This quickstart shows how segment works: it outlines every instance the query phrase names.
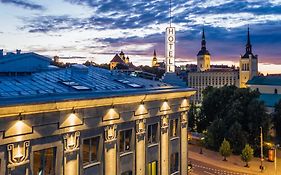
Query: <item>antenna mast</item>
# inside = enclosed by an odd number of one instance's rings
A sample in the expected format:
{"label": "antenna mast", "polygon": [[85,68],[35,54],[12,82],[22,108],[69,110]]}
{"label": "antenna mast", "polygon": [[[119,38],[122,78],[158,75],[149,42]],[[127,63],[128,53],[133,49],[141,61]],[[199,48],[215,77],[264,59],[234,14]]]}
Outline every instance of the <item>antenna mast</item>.
{"label": "antenna mast", "polygon": [[170,26],[171,28],[172,20],[172,0],[170,0],[170,5],[169,9],[170,15]]}

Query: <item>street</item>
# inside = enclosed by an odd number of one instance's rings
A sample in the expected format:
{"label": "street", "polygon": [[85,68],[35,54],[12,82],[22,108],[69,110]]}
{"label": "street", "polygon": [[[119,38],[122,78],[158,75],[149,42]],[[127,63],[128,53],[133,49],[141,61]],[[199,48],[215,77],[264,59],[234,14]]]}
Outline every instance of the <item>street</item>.
{"label": "street", "polygon": [[192,170],[191,175],[251,175],[249,174],[236,172],[234,171],[230,171],[226,169],[224,169],[208,164],[192,159],[188,159],[191,161],[193,167]]}

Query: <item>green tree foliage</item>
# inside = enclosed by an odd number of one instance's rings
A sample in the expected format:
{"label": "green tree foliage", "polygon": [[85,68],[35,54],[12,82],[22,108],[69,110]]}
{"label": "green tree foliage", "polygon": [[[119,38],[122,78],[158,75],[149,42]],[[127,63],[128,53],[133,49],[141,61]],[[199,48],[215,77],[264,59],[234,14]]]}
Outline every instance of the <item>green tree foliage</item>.
{"label": "green tree foliage", "polygon": [[242,127],[236,120],[235,122],[229,129],[227,133],[227,138],[228,138],[231,145],[232,145],[233,153],[238,155],[239,154],[240,154],[243,147],[246,143],[247,141],[246,137],[242,129]]}
{"label": "green tree foliage", "polygon": [[259,139],[260,131],[259,129],[261,125],[263,128],[265,139],[268,134],[269,130],[270,119],[266,113],[265,106],[263,102],[259,101],[259,93],[246,88],[241,89],[234,86],[225,86],[221,88],[216,88],[210,87],[206,88],[203,93],[203,100],[202,105],[200,110],[201,112],[199,116],[198,130],[202,131],[207,129],[207,135],[206,142],[208,147],[215,150],[219,150],[219,145],[223,140],[225,138],[230,141],[233,148],[233,152],[236,154],[240,153],[246,143],[253,145],[255,151],[258,152],[259,148]]}
{"label": "green tree foliage", "polygon": [[228,160],[226,158],[230,156],[232,152],[230,144],[226,139],[224,139],[220,147],[219,151],[220,153],[224,158],[223,160],[226,161]]}
{"label": "green tree foliage", "polygon": [[190,109],[188,113],[188,125],[191,130],[191,131],[195,132],[193,131],[197,132],[198,119],[199,115],[198,108],[195,104],[191,103]]}
{"label": "green tree foliage", "polygon": [[281,99],[275,106],[275,110],[273,114],[273,123],[276,133],[277,142],[278,140],[280,143],[281,139]]}
{"label": "green tree foliage", "polygon": [[245,162],[246,163],[245,167],[249,167],[249,164],[248,163],[252,160],[254,152],[254,151],[249,144],[248,145],[247,143],[242,151],[241,156],[241,160]]}
{"label": "green tree foliage", "polygon": [[225,134],[225,131],[226,129],[222,119],[217,119],[207,128],[207,132],[206,136],[205,141],[206,146],[212,149],[217,150],[219,150],[218,149],[224,138],[225,137],[220,137]]}

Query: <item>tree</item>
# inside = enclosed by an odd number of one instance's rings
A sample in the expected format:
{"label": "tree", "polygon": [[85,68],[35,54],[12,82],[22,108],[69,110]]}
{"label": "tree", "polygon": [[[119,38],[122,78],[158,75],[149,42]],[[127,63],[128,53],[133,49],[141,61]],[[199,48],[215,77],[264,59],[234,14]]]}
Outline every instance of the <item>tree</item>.
{"label": "tree", "polygon": [[224,139],[219,149],[220,154],[225,158],[222,160],[226,161],[228,160],[226,158],[230,156],[232,152],[230,145],[230,143],[225,139]]}
{"label": "tree", "polygon": [[232,146],[233,152],[233,153],[238,155],[240,154],[242,150],[244,145],[246,144],[247,140],[247,139],[243,130],[241,124],[240,124],[236,121],[229,129],[226,136]]}
{"label": "tree", "polygon": [[[259,129],[261,125],[263,128],[265,141],[266,139],[267,141],[269,133],[270,121],[268,115],[267,115],[265,106],[263,102],[259,100],[259,93],[256,91],[252,91],[248,88],[239,88],[232,86],[225,86],[220,88],[207,87],[203,92],[203,100],[202,105],[200,111],[198,126],[198,131],[208,130],[206,141],[208,147],[212,149],[218,150],[220,145],[219,145],[223,140],[225,138],[230,141],[231,144],[235,153],[240,153],[243,148],[241,145],[245,145],[246,142],[253,146],[255,153],[259,153]],[[236,129],[232,126],[236,123],[236,127],[239,125],[240,130]],[[235,135],[230,134],[234,133]]]}
{"label": "tree", "polygon": [[206,133],[205,143],[208,148],[218,151],[220,146],[220,142],[221,144],[223,140],[224,140],[226,131],[226,129],[222,119],[216,119],[207,129],[207,135]]}
{"label": "tree", "polygon": [[281,100],[275,105],[275,109],[273,115],[273,125],[276,133],[276,137],[277,141],[279,141],[280,143],[281,139]]}
{"label": "tree", "polygon": [[195,131],[197,132],[198,116],[199,115],[198,112],[198,107],[193,103],[191,103],[190,109],[188,113],[188,125],[191,130],[191,131]]}
{"label": "tree", "polygon": [[245,167],[249,167],[249,164],[248,163],[252,160],[254,152],[254,151],[250,145],[248,144],[247,143],[242,151],[241,156],[242,162],[243,160],[246,164]]}

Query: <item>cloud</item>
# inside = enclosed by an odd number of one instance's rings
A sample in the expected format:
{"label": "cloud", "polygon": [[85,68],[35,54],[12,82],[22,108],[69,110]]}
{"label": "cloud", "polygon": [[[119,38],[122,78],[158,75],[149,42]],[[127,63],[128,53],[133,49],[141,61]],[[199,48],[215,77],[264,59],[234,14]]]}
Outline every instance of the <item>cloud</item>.
{"label": "cloud", "polygon": [[81,28],[85,27],[84,25],[85,23],[78,18],[72,18],[66,15],[62,15],[64,16],[46,16],[32,17],[28,19],[24,18],[21,20],[23,20],[27,23],[23,26],[19,28],[22,29],[26,29],[31,33],[43,33],[54,32],[64,30],[69,30]]}
{"label": "cloud", "polygon": [[21,7],[26,9],[35,10],[44,10],[45,8],[41,5],[33,3],[27,0],[0,0],[0,3],[7,4],[9,4]]}
{"label": "cloud", "polygon": [[[38,16],[31,16],[23,18],[24,24],[20,28],[32,34],[36,33],[54,37],[58,35],[60,40],[72,41],[74,45],[79,45],[73,50],[93,54],[115,53],[121,50],[123,50],[133,55],[146,55],[150,58],[154,48],[157,50],[157,55],[164,58],[165,29],[169,24],[169,1],[165,0],[151,0],[149,1],[137,0],[132,1],[128,0],[64,0],[64,2],[74,6],[91,9],[87,11],[87,15],[80,16],[68,15],[61,15],[46,13]],[[275,55],[281,55],[279,47],[281,43],[281,36],[280,32],[281,22],[281,0],[247,0],[243,1],[231,0],[179,0],[173,1],[172,10],[173,18],[172,20],[177,32],[177,57],[183,61],[195,60],[197,52],[200,48],[201,31],[204,25],[206,30],[207,46],[212,55],[212,60],[220,60],[237,61],[240,55],[245,52],[245,46],[247,30],[247,26],[250,24],[253,48],[255,53],[260,55],[262,62],[266,58],[271,61],[277,59]],[[66,48],[60,48],[66,51],[71,51]]]}

